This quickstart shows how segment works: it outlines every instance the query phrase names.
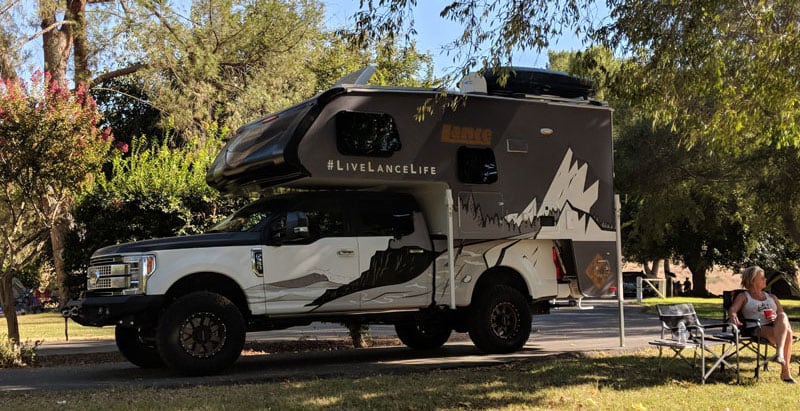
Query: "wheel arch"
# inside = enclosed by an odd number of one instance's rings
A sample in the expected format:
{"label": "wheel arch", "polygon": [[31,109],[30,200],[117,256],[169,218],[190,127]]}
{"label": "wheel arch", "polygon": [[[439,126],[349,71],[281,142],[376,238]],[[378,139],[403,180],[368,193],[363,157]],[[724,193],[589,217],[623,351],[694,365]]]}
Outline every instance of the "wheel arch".
{"label": "wheel arch", "polygon": [[482,292],[488,289],[492,286],[499,285],[506,285],[519,291],[530,303],[531,299],[531,293],[527,283],[522,275],[516,270],[510,267],[504,266],[495,266],[487,270],[480,276],[473,289],[472,297],[471,301],[475,301],[475,298]]}
{"label": "wheel arch", "polygon": [[171,301],[193,292],[202,291],[206,291],[218,294],[227,298],[235,304],[245,318],[251,315],[245,294],[237,282],[225,275],[212,272],[199,272],[185,276],[173,284],[166,293],[167,297]]}

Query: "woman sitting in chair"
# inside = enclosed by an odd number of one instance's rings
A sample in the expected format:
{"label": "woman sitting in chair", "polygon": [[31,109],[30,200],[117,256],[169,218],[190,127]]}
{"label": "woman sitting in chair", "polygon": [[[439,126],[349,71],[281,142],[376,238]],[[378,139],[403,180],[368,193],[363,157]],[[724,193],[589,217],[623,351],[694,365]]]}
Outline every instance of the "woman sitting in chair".
{"label": "woman sitting in chair", "polygon": [[[757,266],[750,266],[743,273],[741,283],[746,291],[738,294],[732,304],[728,313],[731,320],[737,327],[745,326],[743,331],[746,335],[755,336],[768,340],[777,350],[776,361],[781,364],[781,377],[784,382],[791,383],[797,383],[791,375],[789,365],[791,357],[793,338],[791,326],[778,298],[765,292],[766,280],[764,270]],[[739,319],[737,314],[741,312],[746,320],[758,320],[761,324],[761,328]]]}

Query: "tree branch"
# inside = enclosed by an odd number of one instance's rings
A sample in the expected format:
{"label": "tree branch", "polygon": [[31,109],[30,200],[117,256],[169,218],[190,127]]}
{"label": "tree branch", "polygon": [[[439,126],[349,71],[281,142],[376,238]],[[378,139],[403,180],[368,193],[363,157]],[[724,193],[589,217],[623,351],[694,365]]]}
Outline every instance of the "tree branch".
{"label": "tree branch", "polygon": [[25,39],[16,44],[11,50],[17,50],[22,48],[26,44],[47,33],[58,28],[63,25],[68,25],[73,26],[78,24],[74,21],[65,20],[53,23],[47,27],[37,32]]}
{"label": "tree branch", "polygon": [[150,67],[150,64],[137,63],[130,66],[116,70],[105,73],[98,76],[91,80],[91,84],[100,84],[103,82],[137,72]]}
{"label": "tree branch", "polygon": [[115,93],[129,98],[133,100],[137,101],[142,104],[150,106],[159,111],[164,111],[156,105],[154,105],[152,101],[146,100],[128,93],[123,92],[112,88],[102,87],[92,87],[92,90],[103,91],[107,91]]}

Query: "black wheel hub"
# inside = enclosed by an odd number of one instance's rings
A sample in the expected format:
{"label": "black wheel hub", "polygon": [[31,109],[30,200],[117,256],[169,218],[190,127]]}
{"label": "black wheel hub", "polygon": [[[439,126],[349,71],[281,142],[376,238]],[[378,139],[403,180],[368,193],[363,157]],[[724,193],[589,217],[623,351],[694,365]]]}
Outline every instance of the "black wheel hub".
{"label": "black wheel hub", "polygon": [[518,334],[520,326],[520,317],[514,305],[508,302],[501,302],[494,307],[491,313],[491,328],[493,333],[498,337],[502,339],[512,339]]}
{"label": "black wheel hub", "polygon": [[205,312],[191,314],[181,326],[179,332],[179,337],[180,343],[185,352],[194,357],[199,358],[208,358],[220,352],[225,345],[226,339],[226,325],[216,314]]}

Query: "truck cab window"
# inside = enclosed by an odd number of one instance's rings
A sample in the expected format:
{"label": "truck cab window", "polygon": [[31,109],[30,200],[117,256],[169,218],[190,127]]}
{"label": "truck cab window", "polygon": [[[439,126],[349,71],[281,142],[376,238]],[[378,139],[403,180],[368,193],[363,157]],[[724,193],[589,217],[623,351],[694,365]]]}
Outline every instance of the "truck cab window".
{"label": "truck cab window", "polygon": [[359,235],[364,236],[389,236],[400,237],[413,233],[414,229],[413,216],[413,211],[409,208],[403,207],[394,202],[365,199],[362,199],[359,204],[359,212],[360,222]]}
{"label": "truck cab window", "polygon": [[260,200],[246,206],[211,228],[208,232],[253,232],[262,231],[265,227],[267,222],[274,214],[278,210],[284,205],[279,201],[270,201]]}
{"label": "truck cab window", "polygon": [[472,148],[463,146],[458,149],[457,155],[458,169],[458,178],[462,183],[473,184],[491,184],[497,181],[498,177],[497,165],[494,153],[491,148]]}
{"label": "truck cab window", "polygon": [[346,155],[378,157],[389,157],[395,152],[400,150],[402,146],[395,122],[390,115],[382,113],[373,113],[341,111],[335,117],[336,129],[337,148],[340,153]]}
{"label": "truck cab window", "polygon": [[277,235],[281,235],[295,243],[310,243],[322,238],[331,237],[342,237],[348,234],[345,215],[337,201],[327,201],[324,199],[316,199],[316,201],[298,205],[296,209],[289,210],[288,215],[293,216],[291,225],[284,216],[278,227],[271,227],[271,237],[275,238],[275,231],[278,230],[284,231],[293,229],[295,233],[300,233],[296,230],[298,223],[296,216],[303,216],[302,221],[306,228],[301,229],[305,231],[307,227],[306,235],[294,235],[291,233],[282,233]]}
{"label": "truck cab window", "polygon": [[347,234],[345,218],[341,210],[327,209],[306,210],[306,215],[308,219],[310,239],[316,239],[330,237],[341,237]]}

